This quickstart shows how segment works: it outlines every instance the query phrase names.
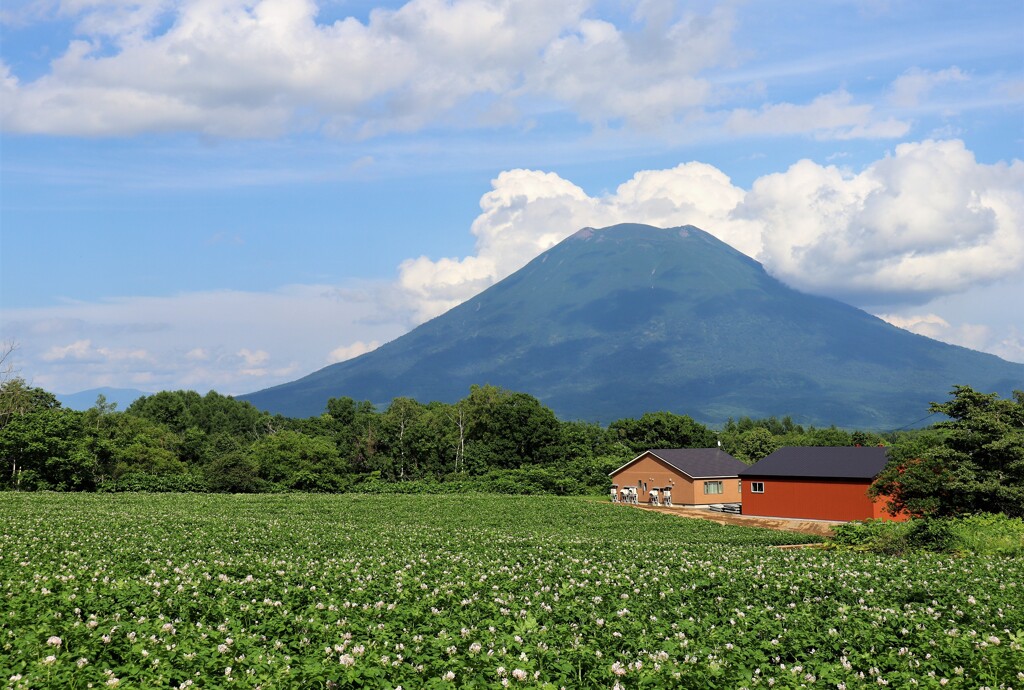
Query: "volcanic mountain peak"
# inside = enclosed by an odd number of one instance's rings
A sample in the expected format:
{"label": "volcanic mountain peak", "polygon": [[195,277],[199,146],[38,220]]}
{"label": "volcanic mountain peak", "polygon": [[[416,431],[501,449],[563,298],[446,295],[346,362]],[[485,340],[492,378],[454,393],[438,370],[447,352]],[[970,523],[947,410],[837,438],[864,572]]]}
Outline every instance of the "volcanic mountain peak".
{"label": "volcanic mountain peak", "polygon": [[329,397],[347,396],[384,405],[397,396],[453,402],[465,396],[472,384],[492,384],[533,394],[562,417],[604,422],[668,409],[714,425],[732,417],[792,416],[797,423],[876,429],[900,427],[922,417],[931,401],[945,399],[953,385],[964,384],[1005,394],[1024,386],[1024,366],[906,332],[849,305],[795,291],[768,275],[760,264],[695,226],[660,229],[636,224],[582,229],[482,293],[369,354],[325,368],[296,381],[241,397],[262,408],[291,415],[321,414]]}

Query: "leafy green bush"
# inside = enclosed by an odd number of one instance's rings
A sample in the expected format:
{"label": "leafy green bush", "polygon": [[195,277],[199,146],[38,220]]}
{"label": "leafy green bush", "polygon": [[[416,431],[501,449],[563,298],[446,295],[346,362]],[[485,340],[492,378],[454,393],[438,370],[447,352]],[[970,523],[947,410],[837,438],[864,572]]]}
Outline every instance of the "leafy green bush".
{"label": "leafy green bush", "polygon": [[934,519],[919,519],[908,522],[909,528],[907,539],[910,546],[940,553],[956,551],[956,538],[952,529],[953,520],[932,518]]}
{"label": "leafy green bush", "polygon": [[949,527],[954,539],[957,550],[977,554],[1019,557],[1024,557],[1024,518],[1011,518],[1001,514],[977,514],[949,522]]}
{"label": "leafy green bush", "polygon": [[897,554],[906,551],[910,546],[909,534],[911,530],[911,523],[902,523],[879,520],[868,520],[851,522],[834,526],[832,530],[832,536],[827,543],[828,548],[833,548],[889,554]]}
{"label": "leafy green bush", "polygon": [[829,548],[889,554],[898,554],[915,550],[945,553],[1019,557],[1024,555],[1024,519],[990,514],[979,514],[957,518],[923,518],[901,523],[878,520],[847,523],[833,527],[833,535],[828,542]]}

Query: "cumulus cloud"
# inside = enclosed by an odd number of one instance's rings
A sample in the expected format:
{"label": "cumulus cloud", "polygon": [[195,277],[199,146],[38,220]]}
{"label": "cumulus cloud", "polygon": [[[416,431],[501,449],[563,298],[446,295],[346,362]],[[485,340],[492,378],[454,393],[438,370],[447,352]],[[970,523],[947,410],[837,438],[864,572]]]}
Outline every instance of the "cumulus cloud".
{"label": "cumulus cloud", "polygon": [[1024,162],[980,164],[960,140],[900,144],[892,154],[855,173],[803,160],[788,170],[757,179],[736,212],[761,224],[763,248],[757,257],[774,274],[798,288],[861,303],[923,302],[938,295],[954,293],[1016,273],[1024,266]]}
{"label": "cumulus cloud", "polygon": [[673,3],[647,2],[639,5],[634,17],[643,23],[645,30],[636,34],[626,34],[609,22],[596,19],[584,19],[569,33],[554,40],[546,49],[538,69],[529,75],[527,85],[535,91],[571,105],[581,118],[599,124],[622,120],[650,129],[670,123],[681,113],[691,111],[708,102],[712,92],[710,82],[697,76],[705,69],[725,60],[730,51],[734,18],[730,8],[720,7],[705,15],[688,12],[674,18]]}
{"label": "cumulus cloud", "polygon": [[608,195],[590,196],[579,187],[552,173],[524,170],[506,171],[492,181],[493,189],[481,199],[482,212],[472,225],[477,251],[469,257],[432,260],[424,256],[401,264],[399,284],[415,301],[420,319],[439,314],[506,276],[583,226],[601,227],[621,222],[639,222],[664,227],[695,224],[765,264],[768,271],[799,289],[865,304],[921,302],[1019,272],[1024,266],[1024,162],[980,164],[959,140],[903,144],[859,173],[803,159],[783,172],[758,178],[748,191],[736,186],[717,167],[690,162],[671,169],[642,171]]}
{"label": "cumulus cloud", "polygon": [[597,18],[589,0],[550,3],[545,0],[412,0],[397,9],[374,9],[365,23],[351,17],[328,24],[319,23],[317,3],[309,0],[98,2],[61,2],[56,13],[76,19],[76,36],[43,77],[20,83],[4,65],[0,77],[5,103],[4,128],[18,132],[72,135],[123,136],[144,132],[187,131],[226,137],[270,137],[289,131],[317,129],[342,135],[371,136],[385,132],[417,130],[429,124],[485,125],[514,116],[519,107],[554,102],[570,108],[582,119],[590,122],[623,121],[648,126],[672,120],[708,102],[711,90],[699,72],[728,58],[734,19],[726,9],[678,14],[671,3],[642,2],[631,24],[622,27]]}

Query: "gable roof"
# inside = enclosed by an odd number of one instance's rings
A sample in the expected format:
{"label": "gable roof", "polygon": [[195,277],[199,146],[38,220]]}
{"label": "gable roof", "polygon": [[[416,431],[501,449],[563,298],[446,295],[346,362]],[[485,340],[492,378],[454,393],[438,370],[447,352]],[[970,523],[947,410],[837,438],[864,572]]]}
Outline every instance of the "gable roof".
{"label": "gable roof", "polygon": [[652,449],[642,453],[629,462],[609,474],[613,476],[647,455],[651,455],[693,479],[713,477],[734,477],[748,466],[727,453],[718,448],[699,448],[695,449]]}
{"label": "gable roof", "polygon": [[883,447],[858,447],[786,447],[779,449],[753,465],[738,473],[742,477],[781,477],[832,479],[849,479],[872,480],[878,475],[887,463],[887,449]]}

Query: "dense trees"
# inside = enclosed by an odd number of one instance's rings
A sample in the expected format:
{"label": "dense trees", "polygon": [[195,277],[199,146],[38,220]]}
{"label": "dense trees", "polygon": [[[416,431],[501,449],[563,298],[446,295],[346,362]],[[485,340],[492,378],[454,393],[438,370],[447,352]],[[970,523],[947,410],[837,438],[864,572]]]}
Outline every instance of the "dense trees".
{"label": "dense trees", "polygon": [[893,511],[904,510],[914,516],[941,517],[980,512],[1003,513],[1012,517],[1024,516],[1024,392],[1016,391],[1012,399],[1000,399],[997,395],[980,393],[967,386],[955,386],[950,401],[931,404],[931,411],[948,416],[948,420],[935,425],[941,433],[915,436],[897,443],[891,453],[889,463],[872,488],[873,494],[889,496]]}
{"label": "dense trees", "polygon": [[898,433],[887,436],[836,429],[805,428],[786,418],[731,420],[718,432],[685,416],[663,411],[614,422],[607,427],[578,421],[562,422],[533,396],[490,386],[473,386],[466,397],[453,404],[397,398],[384,409],[346,397],[330,398],[322,415],[298,420],[270,415],[238,400],[212,392],[170,391],[141,398],[122,412],[101,397],[85,412],[63,409],[52,394],[10,376],[0,384],[0,488],[19,490],[167,490],[243,492],[282,491],[430,491],[472,489],[503,492],[581,493],[606,490],[608,473],[647,448],[720,446],[741,460],[753,463],[784,445],[891,445],[892,461],[875,490],[893,494],[893,505],[916,514],[950,514],[973,509],[1020,514],[1024,501],[1024,393],[1006,401],[959,386],[952,401],[932,406],[951,420],[931,430]]}
{"label": "dense trees", "polygon": [[385,484],[422,480],[434,482],[486,478],[503,490],[521,490],[513,473],[530,470],[522,485],[528,489],[558,485],[559,493],[583,492],[600,485],[607,475],[608,459],[591,462],[606,433],[601,427],[562,423],[534,397],[490,386],[474,386],[466,398],[452,405],[397,398],[382,412],[369,403],[342,397],[329,399],[323,415],[301,420],[269,415],[245,403],[211,392],[204,396],[192,391],[167,391],[141,398],[120,413],[102,397],[85,413],[61,408],[55,397],[14,378],[0,390],[12,404],[0,430],[0,455],[7,465],[0,486],[13,489],[104,490],[204,490],[242,492],[286,490],[341,491],[365,485],[377,490]]}

